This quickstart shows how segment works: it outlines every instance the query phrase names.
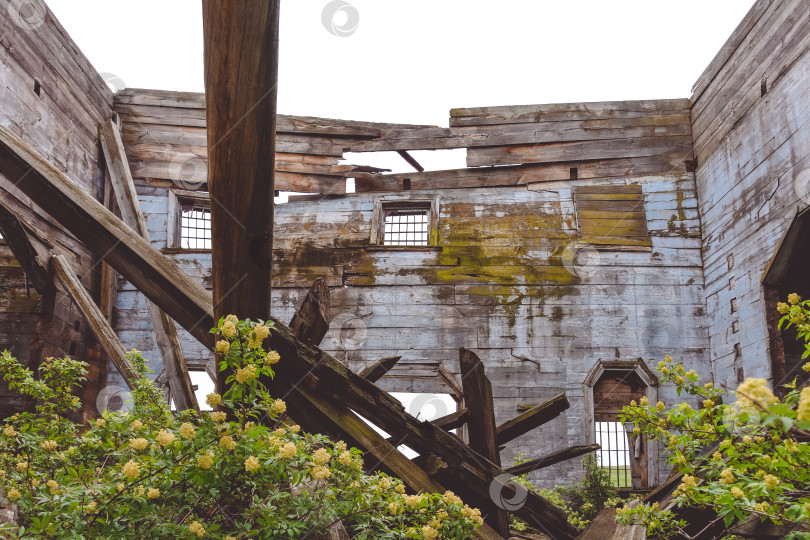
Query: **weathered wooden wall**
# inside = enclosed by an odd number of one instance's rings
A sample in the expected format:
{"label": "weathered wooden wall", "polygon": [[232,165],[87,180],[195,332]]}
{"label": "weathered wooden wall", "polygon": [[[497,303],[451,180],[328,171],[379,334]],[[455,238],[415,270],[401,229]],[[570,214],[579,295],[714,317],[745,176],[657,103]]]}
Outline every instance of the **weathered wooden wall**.
{"label": "weathered wooden wall", "polygon": [[[103,196],[104,172],[99,160],[97,125],[112,114],[112,93],[63,28],[41,0],[23,3],[0,0],[0,86],[3,90],[0,100],[0,123],[24,139],[29,145],[94,197]],[[28,363],[30,350],[34,365],[42,356],[71,355],[91,363],[91,381],[83,395],[86,405],[84,415],[95,415],[96,393],[106,377],[106,362],[102,361],[101,353],[81,314],[64,294],[58,292],[52,306],[43,306],[7,247],[3,245],[0,257],[0,273],[3,277],[0,306],[0,333],[3,337],[0,347],[8,347],[24,362]],[[40,231],[53,244],[56,251],[68,257],[87,289],[98,294],[98,262],[90,251],[57,226]],[[0,176],[0,202],[22,218],[29,212],[42,213],[14,186],[18,182],[25,182],[25,178],[7,178]],[[0,417],[4,417],[3,404],[12,405],[6,390],[0,389]],[[38,331],[37,340],[33,340],[35,327]]]}
{"label": "weathered wooden wall", "polygon": [[[536,404],[565,390],[573,406],[560,419],[511,443],[503,457],[507,465],[519,450],[534,458],[591,439],[591,415],[586,412],[584,380],[599,360],[645,360],[649,365],[670,352],[697,370],[708,371],[699,219],[693,174],[688,170],[692,146],[681,140],[673,147],[666,133],[689,139],[688,102],[677,100],[661,103],[661,112],[649,103],[537,106],[543,113],[553,106],[557,119],[523,120],[519,137],[488,139],[504,146],[486,147],[491,154],[509,154],[510,145],[543,138],[546,148],[538,147],[514,169],[503,167],[402,175],[383,175],[354,170],[343,176],[356,176],[363,193],[337,194],[331,189],[276,207],[272,314],[289,321],[315,278],[324,276],[330,288],[332,327],[322,345],[357,371],[384,356],[402,355],[403,360],[379,383],[390,392],[453,393],[437,374],[444,365],[458,387],[458,347],[472,348],[482,359],[492,380],[498,423],[515,417],[519,405]],[[204,189],[205,157],[201,147],[193,160],[187,143],[203,130],[200,97],[131,90],[117,96],[117,109],[124,122],[124,138],[153,244],[169,253],[188,272],[210,288],[210,253],[165,249],[170,216],[169,190],[189,188],[192,177]],[[371,244],[375,200],[437,199],[436,245],[428,248],[384,248]],[[120,284],[115,327],[127,347],[138,347],[159,365],[142,295],[126,282]],[[359,151],[396,147],[406,130],[416,146],[430,144],[419,138],[439,128],[383,127],[377,137],[340,143]],[[310,140],[347,127],[348,122],[334,121],[318,133],[297,135],[303,144],[290,149],[285,161],[323,158],[324,148]],[[559,123],[586,122],[578,150],[565,154],[569,139],[553,143]],[[580,463],[575,460],[546,469],[543,480],[564,483],[579,475]],[[198,368],[209,362],[210,354],[181,331],[187,362]],[[644,134],[617,127],[630,115],[633,123],[651,126]],[[443,145],[468,145],[469,134],[454,133]],[[576,242],[604,243],[598,247],[587,247],[575,261]],[[172,167],[192,159],[194,164],[183,177]],[[405,176],[421,189],[403,190]],[[661,388],[660,397],[674,399],[670,388]],[[667,129],[655,134],[658,116]],[[553,153],[566,156],[564,161],[548,161]],[[326,120],[310,119],[309,126],[323,126]],[[584,257],[592,256],[592,266],[580,266]],[[632,137],[644,140],[639,153]],[[160,143],[148,139],[160,133]]]}
{"label": "weathered wooden wall", "polygon": [[806,208],[810,203],[810,96],[808,90],[810,67],[810,3],[806,0],[762,0],[757,2],[695,86],[693,96],[692,123],[698,167],[696,173],[701,216],[712,366],[716,379],[733,387],[745,377],[770,377],[765,295],[760,282],[767,265],[798,208]]}

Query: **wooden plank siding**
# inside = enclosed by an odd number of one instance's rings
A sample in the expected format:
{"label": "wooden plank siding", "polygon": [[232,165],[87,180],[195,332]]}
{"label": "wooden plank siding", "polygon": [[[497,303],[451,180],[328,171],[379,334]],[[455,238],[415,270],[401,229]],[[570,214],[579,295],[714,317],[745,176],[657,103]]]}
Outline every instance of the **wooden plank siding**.
{"label": "wooden plank siding", "polygon": [[734,386],[744,377],[771,377],[765,294],[761,282],[766,267],[797,210],[810,206],[810,98],[806,92],[810,70],[810,33],[806,23],[810,10],[807,2],[799,0],[759,0],[697,83],[693,95],[692,121],[698,167],[696,173],[702,229],[711,358],[716,382]]}

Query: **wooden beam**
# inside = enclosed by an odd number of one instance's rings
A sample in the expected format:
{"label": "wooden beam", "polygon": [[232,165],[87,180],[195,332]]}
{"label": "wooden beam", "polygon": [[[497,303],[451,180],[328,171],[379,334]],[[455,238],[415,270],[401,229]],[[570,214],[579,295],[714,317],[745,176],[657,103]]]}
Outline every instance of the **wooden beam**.
{"label": "wooden beam", "polygon": [[423,172],[424,168],[418,161],[405,150],[397,150],[397,153],[410,165],[418,172]]}
{"label": "wooden beam", "polygon": [[319,277],[314,282],[298,311],[294,315],[290,323],[290,327],[298,339],[309,345],[318,346],[329,330],[329,310],[330,304],[328,287],[325,280]]}
{"label": "wooden beam", "polygon": [[[117,301],[117,284],[118,286],[117,272],[107,262],[102,260],[101,265],[101,277],[99,306],[106,319],[112,324],[115,306]],[[103,204],[105,208],[114,211],[115,200],[108,169],[105,173],[105,182]]]}
{"label": "wooden beam", "polygon": [[455,412],[431,421],[434,426],[442,428],[446,431],[450,431],[459,427],[468,422],[470,418],[469,409],[465,408],[462,408]]}
{"label": "wooden beam", "polygon": [[38,254],[31,242],[25,229],[16,216],[4,207],[0,205],[0,232],[8,244],[17,260],[20,264],[28,278],[41,296],[50,293],[54,290],[53,280],[47,269],[38,258]]}
{"label": "wooden beam", "polygon": [[370,382],[376,382],[395,366],[402,356],[392,356],[390,357],[386,357],[379,360],[373,364],[363,369],[359,374],[359,376]]}
{"label": "wooden beam", "polygon": [[[474,421],[468,423],[467,428],[470,448],[498,466],[501,464],[499,452],[496,445],[496,429],[493,398],[491,384],[485,373],[483,364],[477,355],[468,349],[460,348],[459,355],[464,402],[470,416]],[[509,521],[507,513],[490,500],[486,507],[482,509],[490,526],[504,536],[509,536]]]}
{"label": "wooden beam", "polygon": [[103,258],[147,297],[158,305],[201,342],[213,347],[213,336],[208,332],[214,325],[210,292],[180,269],[177,265],[123,223],[99,202],[86,193],[4,126],[0,126],[0,173],[5,178],[0,178],[0,202],[19,216],[24,215],[26,221],[42,231],[45,238],[52,227],[45,216],[41,216],[20,204],[12,192],[17,188],[90,249]]}
{"label": "wooden beam", "polygon": [[[207,0],[202,4],[203,12],[206,103],[205,115],[208,145],[208,184],[212,202],[212,275],[215,319],[232,313],[240,318],[267,319],[269,314],[272,252],[274,177],[274,150],[276,146],[276,94],[278,67],[278,28],[279,0]],[[224,382],[219,381],[218,389],[223,390]]]}
{"label": "wooden beam", "polygon": [[78,277],[62,255],[53,255],[50,260],[51,268],[56,277],[66,289],[69,295],[82,313],[102,346],[130,389],[134,389],[134,382],[136,378],[136,372],[129,359],[126,355],[126,351],[108,322],[88,292],[81,283]]}
{"label": "wooden beam", "polygon": [[[150,240],[145,217],[142,212],[117,124],[111,118],[99,128],[99,137],[110,175],[111,183],[123,221],[146,241]],[[169,385],[171,396],[178,411],[192,409],[199,413],[199,408],[174,321],[152,301],[147,299],[147,305],[153,330]]]}
{"label": "wooden beam", "polygon": [[520,436],[544,424],[560,415],[564,410],[568,409],[570,405],[568,400],[564,393],[558,395],[539,405],[535,406],[511,420],[504,423],[497,427],[497,445],[503,445]]}
{"label": "wooden beam", "polygon": [[557,463],[575,458],[595,451],[600,449],[600,444],[594,444],[582,446],[574,446],[550,454],[506,469],[507,473],[517,476],[529,473],[535,470],[550,466]]}

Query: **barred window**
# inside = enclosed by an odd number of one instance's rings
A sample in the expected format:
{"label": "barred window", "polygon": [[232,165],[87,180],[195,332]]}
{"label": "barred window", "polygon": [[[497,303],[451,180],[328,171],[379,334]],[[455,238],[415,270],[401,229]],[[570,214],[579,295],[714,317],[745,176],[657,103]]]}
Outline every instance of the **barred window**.
{"label": "barred window", "polygon": [[429,242],[429,218],[430,208],[406,208],[384,207],[384,216],[383,245],[390,246],[427,246]]}
{"label": "barred window", "polygon": [[211,213],[210,206],[205,205],[198,202],[183,202],[181,208],[181,224],[180,247],[183,249],[211,249]]}

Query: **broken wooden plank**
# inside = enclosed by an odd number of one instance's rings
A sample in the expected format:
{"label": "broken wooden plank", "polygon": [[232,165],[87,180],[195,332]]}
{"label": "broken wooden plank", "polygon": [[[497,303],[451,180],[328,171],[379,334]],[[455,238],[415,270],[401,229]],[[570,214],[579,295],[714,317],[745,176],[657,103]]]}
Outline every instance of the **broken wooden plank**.
{"label": "broken wooden plank", "polygon": [[0,232],[3,238],[8,244],[27,277],[42,296],[54,290],[53,280],[46,267],[41,263],[25,229],[16,216],[4,207],[0,205]]}
{"label": "broken wooden plank", "polygon": [[[276,140],[276,105],[278,66],[278,26],[279,0],[209,0],[203,3],[203,16],[206,102],[205,115],[208,144],[208,186],[212,201],[211,211],[212,275],[215,319],[231,314],[244,318],[267,320],[270,308],[270,295],[273,227],[274,167]],[[217,390],[224,391],[224,378],[220,376]]]}
{"label": "broken wooden plank", "polygon": [[156,303],[202,343],[213,345],[213,338],[208,331],[214,324],[210,294],[198,283],[183,272],[170,260],[123,223],[100,203],[72,182],[7,128],[0,126],[0,173],[6,178],[0,179],[0,188],[3,192],[2,203],[5,207],[13,206],[13,212],[43,231],[48,231],[51,226],[46,218],[17,203],[12,191],[17,188],[83,243],[106,260],[121,274],[149,298]]}
{"label": "broken wooden plank", "polygon": [[[467,424],[467,429],[470,448],[479,453],[496,465],[501,466],[500,454],[496,445],[496,427],[491,383],[486,376],[483,364],[478,356],[468,349],[460,348],[459,353],[460,367],[465,406],[469,411],[469,416],[475,420]],[[507,513],[491,501],[482,510],[486,515],[486,520],[490,526],[504,536],[509,536],[509,521]]]}
{"label": "broken wooden plank", "polygon": [[290,323],[290,327],[298,339],[309,345],[319,346],[329,329],[329,292],[326,282],[323,278],[317,278],[314,282],[298,311],[294,315]]}
{"label": "broken wooden plank", "polygon": [[137,377],[136,371],[130,361],[122,344],[106,319],[88,292],[81,283],[78,277],[62,255],[53,255],[50,260],[52,271],[66,289],[68,293],[89,324],[100,343],[130,389],[134,389],[134,382]]}
{"label": "broken wooden plank", "polygon": [[447,431],[451,431],[463,425],[468,422],[470,418],[469,409],[465,408],[462,408],[455,412],[431,421],[434,426],[439,427]]}
{"label": "broken wooden plank", "polygon": [[468,167],[533,163],[545,163],[569,161],[580,159],[586,160],[627,158],[674,154],[681,154],[684,160],[692,158],[692,140],[691,135],[676,136],[614,139],[590,141],[578,141],[557,143],[473,148],[468,149],[466,162]]}
{"label": "broken wooden plank", "polygon": [[[145,218],[142,212],[133,180],[131,174],[117,124],[111,119],[99,127],[99,136],[103,153],[107,163],[112,187],[124,222],[144,239],[150,241]],[[153,301],[146,299],[151,322],[173,400],[178,411],[190,409],[200,411],[177,333],[175,323]]]}
{"label": "broken wooden plank", "polygon": [[507,473],[517,476],[529,473],[536,470],[553,465],[560,462],[565,461],[593,452],[601,448],[600,444],[590,444],[592,445],[573,446],[527,462],[506,469]]}
{"label": "broken wooden plank", "polygon": [[565,394],[561,393],[547,401],[532,408],[513,419],[506,422],[497,427],[497,445],[503,445],[559,416],[563,411],[569,408],[570,404]]}
{"label": "broken wooden plank", "polygon": [[386,357],[379,360],[373,364],[363,369],[359,374],[359,376],[371,382],[375,382],[381,378],[393,368],[401,358],[401,356],[392,356],[390,357]]}
{"label": "broken wooden plank", "polygon": [[424,167],[414,158],[405,150],[401,149],[396,152],[410,165],[418,172],[424,172]]}

